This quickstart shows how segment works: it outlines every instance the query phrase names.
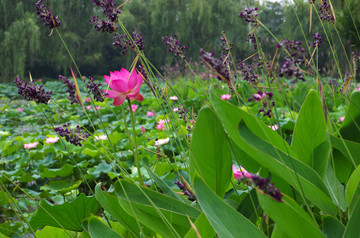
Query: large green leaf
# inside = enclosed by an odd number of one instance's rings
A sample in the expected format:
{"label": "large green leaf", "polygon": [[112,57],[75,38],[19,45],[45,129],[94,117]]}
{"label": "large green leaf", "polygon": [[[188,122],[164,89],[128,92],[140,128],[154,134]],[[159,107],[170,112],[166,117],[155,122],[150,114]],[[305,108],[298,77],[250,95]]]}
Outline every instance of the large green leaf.
{"label": "large green leaf", "polygon": [[360,235],[360,228],[359,224],[360,218],[360,196],[357,196],[355,199],[354,197],[352,203],[354,204],[353,207],[353,209],[351,213],[349,213],[349,220],[345,228],[345,232],[344,233],[343,238],[348,238],[359,237]]}
{"label": "large green leaf", "polygon": [[165,194],[169,196],[179,200],[183,200],[183,198],[179,195],[174,192],[157,174],[152,171],[148,164],[148,161],[143,160],[143,164],[148,173],[150,177],[160,188],[163,192]]}
{"label": "large green leaf", "polygon": [[224,195],[229,186],[231,175],[231,166],[232,164],[230,156],[229,145],[226,135],[222,126],[215,113],[208,107],[204,107],[199,114],[193,135],[190,150],[190,176],[193,177],[197,173],[202,177],[209,187],[221,197]]}
{"label": "large green leaf", "polygon": [[330,145],[327,137],[326,124],[321,102],[320,97],[316,91],[310,91],[307,96],[302,106],[295,125],[291,146],[298,156],[299,160],[311,167],[318,172],[321,177],[324,177],[326,172],[330,153]]}
{"label": "large green leaf", "polygon": [[141,188],[134,184],[124,181],[119,181],[115,183],[115,193],[117,194],[119,203],[126,212],[137,220],[157,233],[165,237],[181,236],[184,237],[190,228],[190,223],[188,219],[189,217],[194,222],[202,212],[200,210],[174,198],[165,195],[146,188]]}
{"label": "large green leaf", "polygon": [[279,135],[253,116],[222,100],[212,94],[210,98],[213,106],[230,138],[240,147],[242,151],[271,172],[290,184],[300,193],[304,193],[305,197],[321,209],[330,214],[336,214],[336,207],[332,202],[328,191],[320,176],[311,168],[297,159],[296,154]]}
{"label": "large green leaf", "polygon": [[291,237],[295,238],[297,237],[301,238],[306,237],[324,237],[317,224],[296,202],[286,195],[283,196],[283,202],[276,201],[268,195],[263,194],[262,192],[258,192],[258,198],[261,206],[281,230],[285,232]]}
{"label": "large green leaf", "polygon": [[345,196],[346,202],[349,208],[349,213],[352,213],[353,208],[357,200],[360,196],[360,164],[355,171],[354,169],[354,171],[350,177],[347,184],[346,185]]}
{"label": "large green leaf", "polygon": [[340,131],[342,138],[359,143],[360,143],[360,91],[356,90],[351,94],[351,95],[349,107],[347,112],[345,116],[345,119],[341,128]]}
{"label": "large green leaf", "polygon": [[57,169],[49,169],[46,167],[45,167],[43,172],[40,174],[41,178],[54,178],[58,176],[62,177],[66,177],[73,173],[74,166],[70,164],[66,164],[61,167],[63,168]]}
{"label": "large green leaf", "polygon": [[51,226],[61,228],[72,231],[82,231],[83,229],[81,223],[84,218],[89,217],[91,213],[96,213],[99,209],[99,205],[94,197],[88,197],[81,193],[76,199],[71,202],[66,202],[60,205],[54,205],[50,204],[47,200],[43,199],[40,201],[40,205],[31,219],[30,224],[33,230],[36,230],[45,226]]}
{"label": "large green leaf", "polygon": [[74,238],[76,237],[76,233],[72,231],[67,231],[60,228],[53,227],[49,226],[47,226],[42,229],[42,230],[37,231],[35,234],[37,238],[70,238],[70,237]]}
{"label": "large green leaf", "polygon": [[323,232],[326,236],[328,238],[337,238],[342,236],[344,232],[345,228],[345,227],[339,220],[332,216],[330,216],[324,215],[326,216],[322,216],[323,226]]}
{"label": "large green leaf", "polygon": [[216,233],[203,212],[201,214],[194,223],[195,228],[191,227],[185,237],[188,238],[198,238],[198,236],[196,232],[195,233],[195,229],[201,237],[214,237]]}
{"label": "large green leaf", "polygon": [[360,157],[358,156],[360,153],[360,143],[355,142],[347,140],[343,138],[343,139],[332,136],[330,136],[331,143],[334,148],[338,150],[351,162],[351,166],[353,167],[354,163],[356,166],[360,164]]}
{"label": "large green leaf", "polygon": [[347,205],[345,199],[345,189],[343,185],[339,182],[334,173],[331,166],[328,166],[328,167],[324,180],[324,182],[327,187],[333,202],[335,204],[344,212],[346,211]]}
{"label": "large green leaf", "polygon": [[148,236],[153,236],[154,234],[151,230],[146,227],[142,227],[142,229],[140,229],[138,224],[135,218],[129,215],[120,205],[116,196],[105,192],[101,190],[101,185],[97,184],[95,188],[95,198],[106,211],[122,225],[130,231],[135,235],[140,234],[141,230],[143,232],[142,233]]}
{"label": "large green leaf", "polygon": [[122,236],[118,233],[107,226],[101,221],[96,217],[92,215],[91,217],[84,222],[87,229],[86,229],[91,238],[104,238],[102,237],[111,238],[121,238]]}
{"label": "large green leaf", "polygon": [[254,238],[259,237],[266,237],[257,227],[242,215],[226,203],[217,195],[213,192],[199,176],[195,176],[193,182],[196,195],[199,203],[209,221],[215,230],[218,236],[226,238],[237,237],[250,237]]}

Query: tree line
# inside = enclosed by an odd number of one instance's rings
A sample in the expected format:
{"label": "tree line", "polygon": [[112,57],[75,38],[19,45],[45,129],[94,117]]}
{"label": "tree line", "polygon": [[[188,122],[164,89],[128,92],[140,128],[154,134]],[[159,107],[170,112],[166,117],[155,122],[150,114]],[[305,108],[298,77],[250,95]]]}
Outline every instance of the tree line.
{"label": "tree line", "polygon": [[[298,40],[311,39],[313,33],[318,32],[322,34],[327,30],[336,46],[339,57],[345,52],[355,50],[359,45],[359,35],[354,23],[359,23],[359,15],[354,13],[360,10],[356,0],[343,0],[333,1],[337,12],[337,31],[327,23],[322,25],[313,10],[311,33],[309,32],[310,18],[310,10],[308,1],[297,0],[295,4],[263,3],[247,0],[131,0],[120,9],[122,13],[119,18],[129,32],[136,30],[142,33],[145,41],[144,53],[158,69],[165,64],[173,64],[178,60],[169,55],[166,48],[161,40],[163,36],[177,34],[182,45],[188,45],[187,58],[194,62],[199,61],[200,47],[207,51],[220,52],[219,38],[224,30],[229,41],[233,43],[232,53],[236,61],[244,59],[255,52],[250,43],[245,41],[251,29],[248,24],[238,17],[242,7],[258,7],[259,19],[269,30],[260,27],[256,32],[261,38],[261,45],[264,51],[272,55],[276,49],[277,42],[267,30],[271,31],[279,40],[285,39]],[[40,18],[35,13],[35,1],[23,0],[0,0],[0,66],[0,82],[13,81],[17,74],[24,76],[30,71],[34,77],[49,77],[54,78],[61,74],[69,75],[69,68],[72,64],[67,52],[58,36],[43,25]],[[92,0],[49,0],[44,1],[59,18],[61,25],[58,29],[84,75],[101,75],[131,64],[134,54],[130,51],[124,56],[119,48],[115,48],[112,44],[114,40],[112,34],[96,32],[93,25],[89,21],[95,15],[101,16],[102,10],[94,5]],[[326,64],[331,57],[330,53],[325,53],[319,61],[322,65]],[[119,6],[125,1],[115,1]],[[348,40],[341,44],[340,38]],[[123,33],[119,28],[119,34]]]}

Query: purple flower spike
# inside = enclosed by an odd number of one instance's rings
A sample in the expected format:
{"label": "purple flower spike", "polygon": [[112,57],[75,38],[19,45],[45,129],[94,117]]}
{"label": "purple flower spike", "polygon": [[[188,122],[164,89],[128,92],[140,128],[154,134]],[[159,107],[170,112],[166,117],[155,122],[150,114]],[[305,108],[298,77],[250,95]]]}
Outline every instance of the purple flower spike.
{"label": "purple flower spike", "polygon": [[188,46],[181,46],[179,41],[177,40],[178,36],[175,34],[172,36],[166,36],[162,37],[162,41],[163,41],[165,46],[169,46],[168,52],[172,54],[174,54],[175,57],[180,56],[181,58],[185,58],[183,51],[184,50],[188,48]]}
{"label": "purple flower spike", "polygon": [[318,9],[320,14],[320,19],[323,21],[334,22],[335,20],[334,15],[333,17],[332,12],[329,4],[327,4],[327,0],[323,0],[322,3],[323,4],[317,4]]}
{"label": "purple flower spike", "polygon": [[59,74],[59,79],[65,84],[67,88],[66,92],[70,94],[69,95],[67,98],[70,100],[71,104],[71,105],[75,103],[79,103],[79,101],[77,97],[76,92],[75,84],[74,84],[64,76],[60,75]]}
{"label": "purple flower spike", "polygon": [[50,91],[46,91],[43,89],[43,85],[36,85],[32,82],[23,82],[19,75],[18,75],[15,80],[16,85],[17,83],[18,93],[21,95],[27,100],[30,101],[34,101],[37,103],[42,103],[47,104],[50,100],[52,92]]}
{"label": "purple flower spike", "polygon": [[176,184],[179,188],[179,189],[183,191],[184,195],[186,195],[188,198],[188,200],[193,201],[197,200],[196,199],[196,198],[192,192],[188,189],[186,185],[184,185],[177,179],[175,183],[175,186]]}
{"label": "purple flower spike", "polygon": [[317,33],[313,34],[314,41],[313,45],[314,49],[316,47],[320,47],[320,46],[322,43],[322,39],[321,34]]}
{"label": "purple flower spike", "polygon": [[238,16],[243,19],[248,23],[250,23],[254,26],[256,26],[258,24],[256,19],[258,15],[258,14],[254,12],[258,10],[258,8],[246,9],[248,8],[243,7],[243,10]]}
{"label": "purple flower spike", "polygon": [[57,27],[60,27],[61,23],[56,16],[53,15],[50,9],[47,9],[47,8],[46,4],[41,4],[43,0],[40,0],[36,2],[35,6],[36,10],[36,14],[40,16],[45,25],[45,26],[49,27],[50,30]]}
{"label": "purple flower spike", "polygon": [[76,130],[71,129],[67,128],[69,127],[69,124],[66,124],[61,127],[57,127],[54,129],[57,134],[58,132],[59,136],[65,137],[66,141],[76,146],[82,146],[81,142],[87,139],[89,135],[86,133],[77,125]]}

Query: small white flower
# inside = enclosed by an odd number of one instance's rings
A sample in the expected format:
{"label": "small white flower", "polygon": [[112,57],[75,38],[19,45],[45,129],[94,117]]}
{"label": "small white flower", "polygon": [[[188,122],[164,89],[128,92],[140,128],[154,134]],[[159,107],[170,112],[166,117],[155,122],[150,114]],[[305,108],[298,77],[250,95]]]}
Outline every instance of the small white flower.
{"label": "small white flower", "polygon": [[105,140],[107,140],[108,139],[106,135],[99,135],[101,136],[96,136],[94,137],[94,141]]}
{"label": "small white flower", "polygon": [[169,142],[170,138],[169,137],[164,139],[159,139],[156,141],[155,142],[155,146],[158,146],[166,144]]}

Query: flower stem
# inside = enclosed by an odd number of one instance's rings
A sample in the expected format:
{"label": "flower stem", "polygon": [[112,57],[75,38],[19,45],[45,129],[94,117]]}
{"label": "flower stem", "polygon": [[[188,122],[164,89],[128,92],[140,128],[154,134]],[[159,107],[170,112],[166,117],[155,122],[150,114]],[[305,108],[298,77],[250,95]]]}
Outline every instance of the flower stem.
{"label": "flower stem", "polygon": [[141,174],[139,161],[138,154],[138,149],[136,137],[135,125],[135,121],[133,112],[131,106],[131,102],[129,98],[127,98],[127,99],[129,106],[129,110],[131,115],[132,127],[133,131],[134,145],[133,154],[134,152],[134,157],[138,173],[139,183],[140,181],[140,186],[144,186],[144,183],[142,178],[142,174]]}

